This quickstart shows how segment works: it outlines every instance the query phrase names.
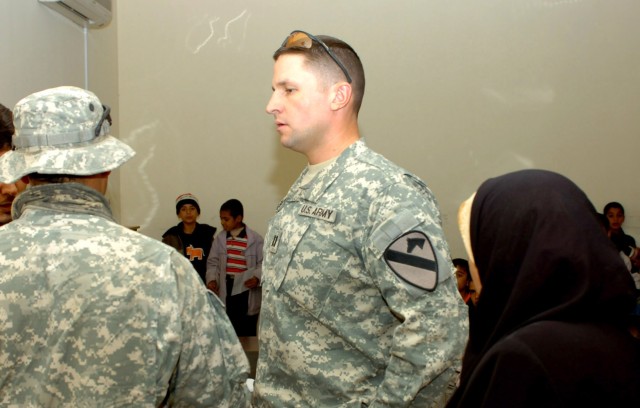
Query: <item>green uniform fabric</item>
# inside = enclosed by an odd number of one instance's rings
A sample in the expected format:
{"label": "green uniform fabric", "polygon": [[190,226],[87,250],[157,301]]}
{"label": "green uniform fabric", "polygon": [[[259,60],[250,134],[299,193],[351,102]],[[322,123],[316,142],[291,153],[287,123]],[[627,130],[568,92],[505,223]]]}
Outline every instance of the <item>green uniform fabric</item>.
{"label": "green uniform fabric", "polygon": [[0,229],[0,405],[22,407],[125,407],[157,407],[171,389],[169,403],[177,407],[217,406],[233,408],[247,406],[248,395],[245,383],[248,373],[248,362],[219,301],[208,292],[187,259],[170,247],[115,223],[105,197],[92,189],[76,183],[30,187],[14,201],[14,221]]}
{"label": "green uniform fabric", "polygon": [[[442,231],[439,211],[432,193],[420,180],[369,149],[363,141],[358,141],[344,151],[338,159],[306,185],[301,185],[304,172],[291,188],[270,223],[265,239],[262,283],[264,296],[261,318],[259,357],[253,402],[254,407],[427,407],[444,405],[462,354],[467,334],[467,308],[458,294],[447,244]],[[408,232],[424,233],[434,251],[437,265],[438,281],[436,290],[428,291],[407,282],[394,272],[384,258],[387,248]]]}

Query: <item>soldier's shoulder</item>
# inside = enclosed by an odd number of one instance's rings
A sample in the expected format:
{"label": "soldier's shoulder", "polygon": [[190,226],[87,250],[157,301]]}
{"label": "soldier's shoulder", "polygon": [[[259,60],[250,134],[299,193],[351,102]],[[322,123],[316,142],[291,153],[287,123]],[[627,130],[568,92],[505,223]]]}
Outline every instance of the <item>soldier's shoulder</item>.
{"label": "soldier's shoulder", "polygon": [[158,255],[168,256],[173,251],[174,251],[172,247],[156,239],[143,234],[121,225],[117,225],[113,227],[110,238],[117,237],[117,241],[120,243],[128,246],[129,250],[133,250],[137,249],[144,253],[155,253]]}
{"label": "soldier's shoulder", "polygon": [[364,173],[368,174],[368,177],[380,180],[381,187],[395,186],[400,187],[408,187],[412,189],[416,189],[420,192],[430,195],[432,194],[426,183],[418,176],[392,161],[381,154],[370,149],[366,149],[358,155],[354,157],[354,161],[363,164],[360,166],[354,166],[354,168],[358,168]]}

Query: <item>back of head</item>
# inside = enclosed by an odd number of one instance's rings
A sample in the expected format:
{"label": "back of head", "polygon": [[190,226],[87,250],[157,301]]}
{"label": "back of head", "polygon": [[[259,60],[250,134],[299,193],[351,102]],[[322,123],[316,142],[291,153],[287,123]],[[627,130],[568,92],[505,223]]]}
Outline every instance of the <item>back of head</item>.
{"label": "back of head", "polygon": [[603,231],[595,209],[585,194],[570,180],[558,174],[540,170],[525,170],[490,179],[480,186],[472,203],[470,227],[471,246],[480,277],[482,289],[476,312],[477,321],[469,348],[479,353],[515,329],[541,320],[623,322],[635,302],[633,283],[621,259]]}
{"label": "back of head", "polygon": [[228,211],[233,218],[240,216],[244,217],[244,212],[242,203],[236,199],[230,199],[222,204],[219,211]]}
{"label": "back of head", "polygon": [[[287,47],[287,39],[275,52],[273,57],[276,61],[281,55],[292,54],[304,55],[307,65],[325,80],[325,84],[329,86],[335,83],[347,80],[341,68],[338,64],[322,45],[326,45],[343,66],[351,79],[353,106],[355,114],[359,112],[363,99],[365,87],[365,79],[364,70],[360,58],[350,45],[339,39],[324,35],[311,36],[307,41],[299,42]],[[301,31],[294,31],[288,38],[295,33],[308,34]]]}
{"label": "back of head", "polygon": [[129,146],[109,135],[109,110],[94,94],[89,91],[74,87],[58,87],[35,93],[26,97],[17,103],[13,111],[15,130],[13,138],[14,151],[8,152],[0,158],[0,182],[10,183],[30,174],[89,176],[113,170],[131,158],[135,153]]}
{"label": "back of head", "polygon": [[5,105],[0,104],[0,151],[3,151],[11,149],[12,143],[12,137],[14,133],[13,116],[11,110],[4,106]]}

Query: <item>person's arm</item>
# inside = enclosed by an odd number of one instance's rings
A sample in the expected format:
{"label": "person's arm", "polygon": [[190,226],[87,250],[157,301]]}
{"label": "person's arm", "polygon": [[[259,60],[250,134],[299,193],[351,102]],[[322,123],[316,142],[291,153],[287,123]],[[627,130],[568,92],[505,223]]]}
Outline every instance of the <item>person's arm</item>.
{"label": "person's arm", "polygon": [[221,252],[220,246],[221,242],[224,242],[223,231],[214,238],[207,260],[207,266],[205,278],[206,282],[206,287],[219,296],[220,284],[220,274]]}
{"label": "person's arm", "polygon": [[[391,312],[401,322],[395,329],[383,380],[369,406],[376,407],[432,406],[435,402],[442,402],[448,392],[447,387],[461,358],[467,334],[467,310],[458,293],[447,246],[441,227],[437,207],[429,192],[403,185],[396,185],[391,187],[385,196],[373,203],[370,217],[376,219],[364,257],[366,269],[370,272]],[[419,284],[412,284],[402,277],[403,262],[387,262],[384,257],[391,258],[398,256],[405,260],[405,256],[419,263],[420,276],[425,277],[437,270],[439,279],[435,288],[426,281]],[[401,240],[407,234],[411,234],[413,241],[409,243]],[[423,255],[430,248],[433,252],[431,257]],[[396,250],[394,254],[387,253],[393,246]],[[408,248],[412,243],[418,247]],[[401,245],[394,245],[400,240]]]}
{"label": "person's arm", "polygon": [[172,247],[178,251],[182,254],[182,245],[178,236],[170,233],[166,233],[162,238],[162,242]]}
{"label": "person's arm", "polygon": [[264,242],[263,238],[258,234],[254,232],[253,235],[255,241],[252,247],[252,251],[256,253],[251,255],[254,256],[255,254],[255,265],[249,271],[253,274],[252,278],[246,281],[245,284],[248,288],[252,289],[257,287],[261,285],[262,275],[263,248]]}
{"label": "person's arm", "polygon": [[176,407],[211,406],[247,407],[249,403],[249,393],[246,386],[249,370],[248,361],[220,300],[215,296],[204,290],[199,282],[197,274],[188,270],[192,266],[187,262],[177,262],[175,267],[179,286],[179,299],[181,310],[180,314],[182,325],[180,358],[171,382],[170,405]]}

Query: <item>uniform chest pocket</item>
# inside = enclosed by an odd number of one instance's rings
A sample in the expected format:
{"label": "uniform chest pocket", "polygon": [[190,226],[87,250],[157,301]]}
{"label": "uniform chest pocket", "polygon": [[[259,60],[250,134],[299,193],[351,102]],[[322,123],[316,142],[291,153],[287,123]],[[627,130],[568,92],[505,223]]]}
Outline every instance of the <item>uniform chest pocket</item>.
{"label": "uniform chest pocket", "polygon": [[308,228],[297,244],[287,268],[286,273],[277,290],[283,295],[289,298],[312,315],[317,318],[327,311],[342,307],[346,304],[351,304],[350,300],[357,283],[352,273],[358,270],[359,258],[355,255],[351,241],[344,236],[337,233],[327,234],[328,228]]}

